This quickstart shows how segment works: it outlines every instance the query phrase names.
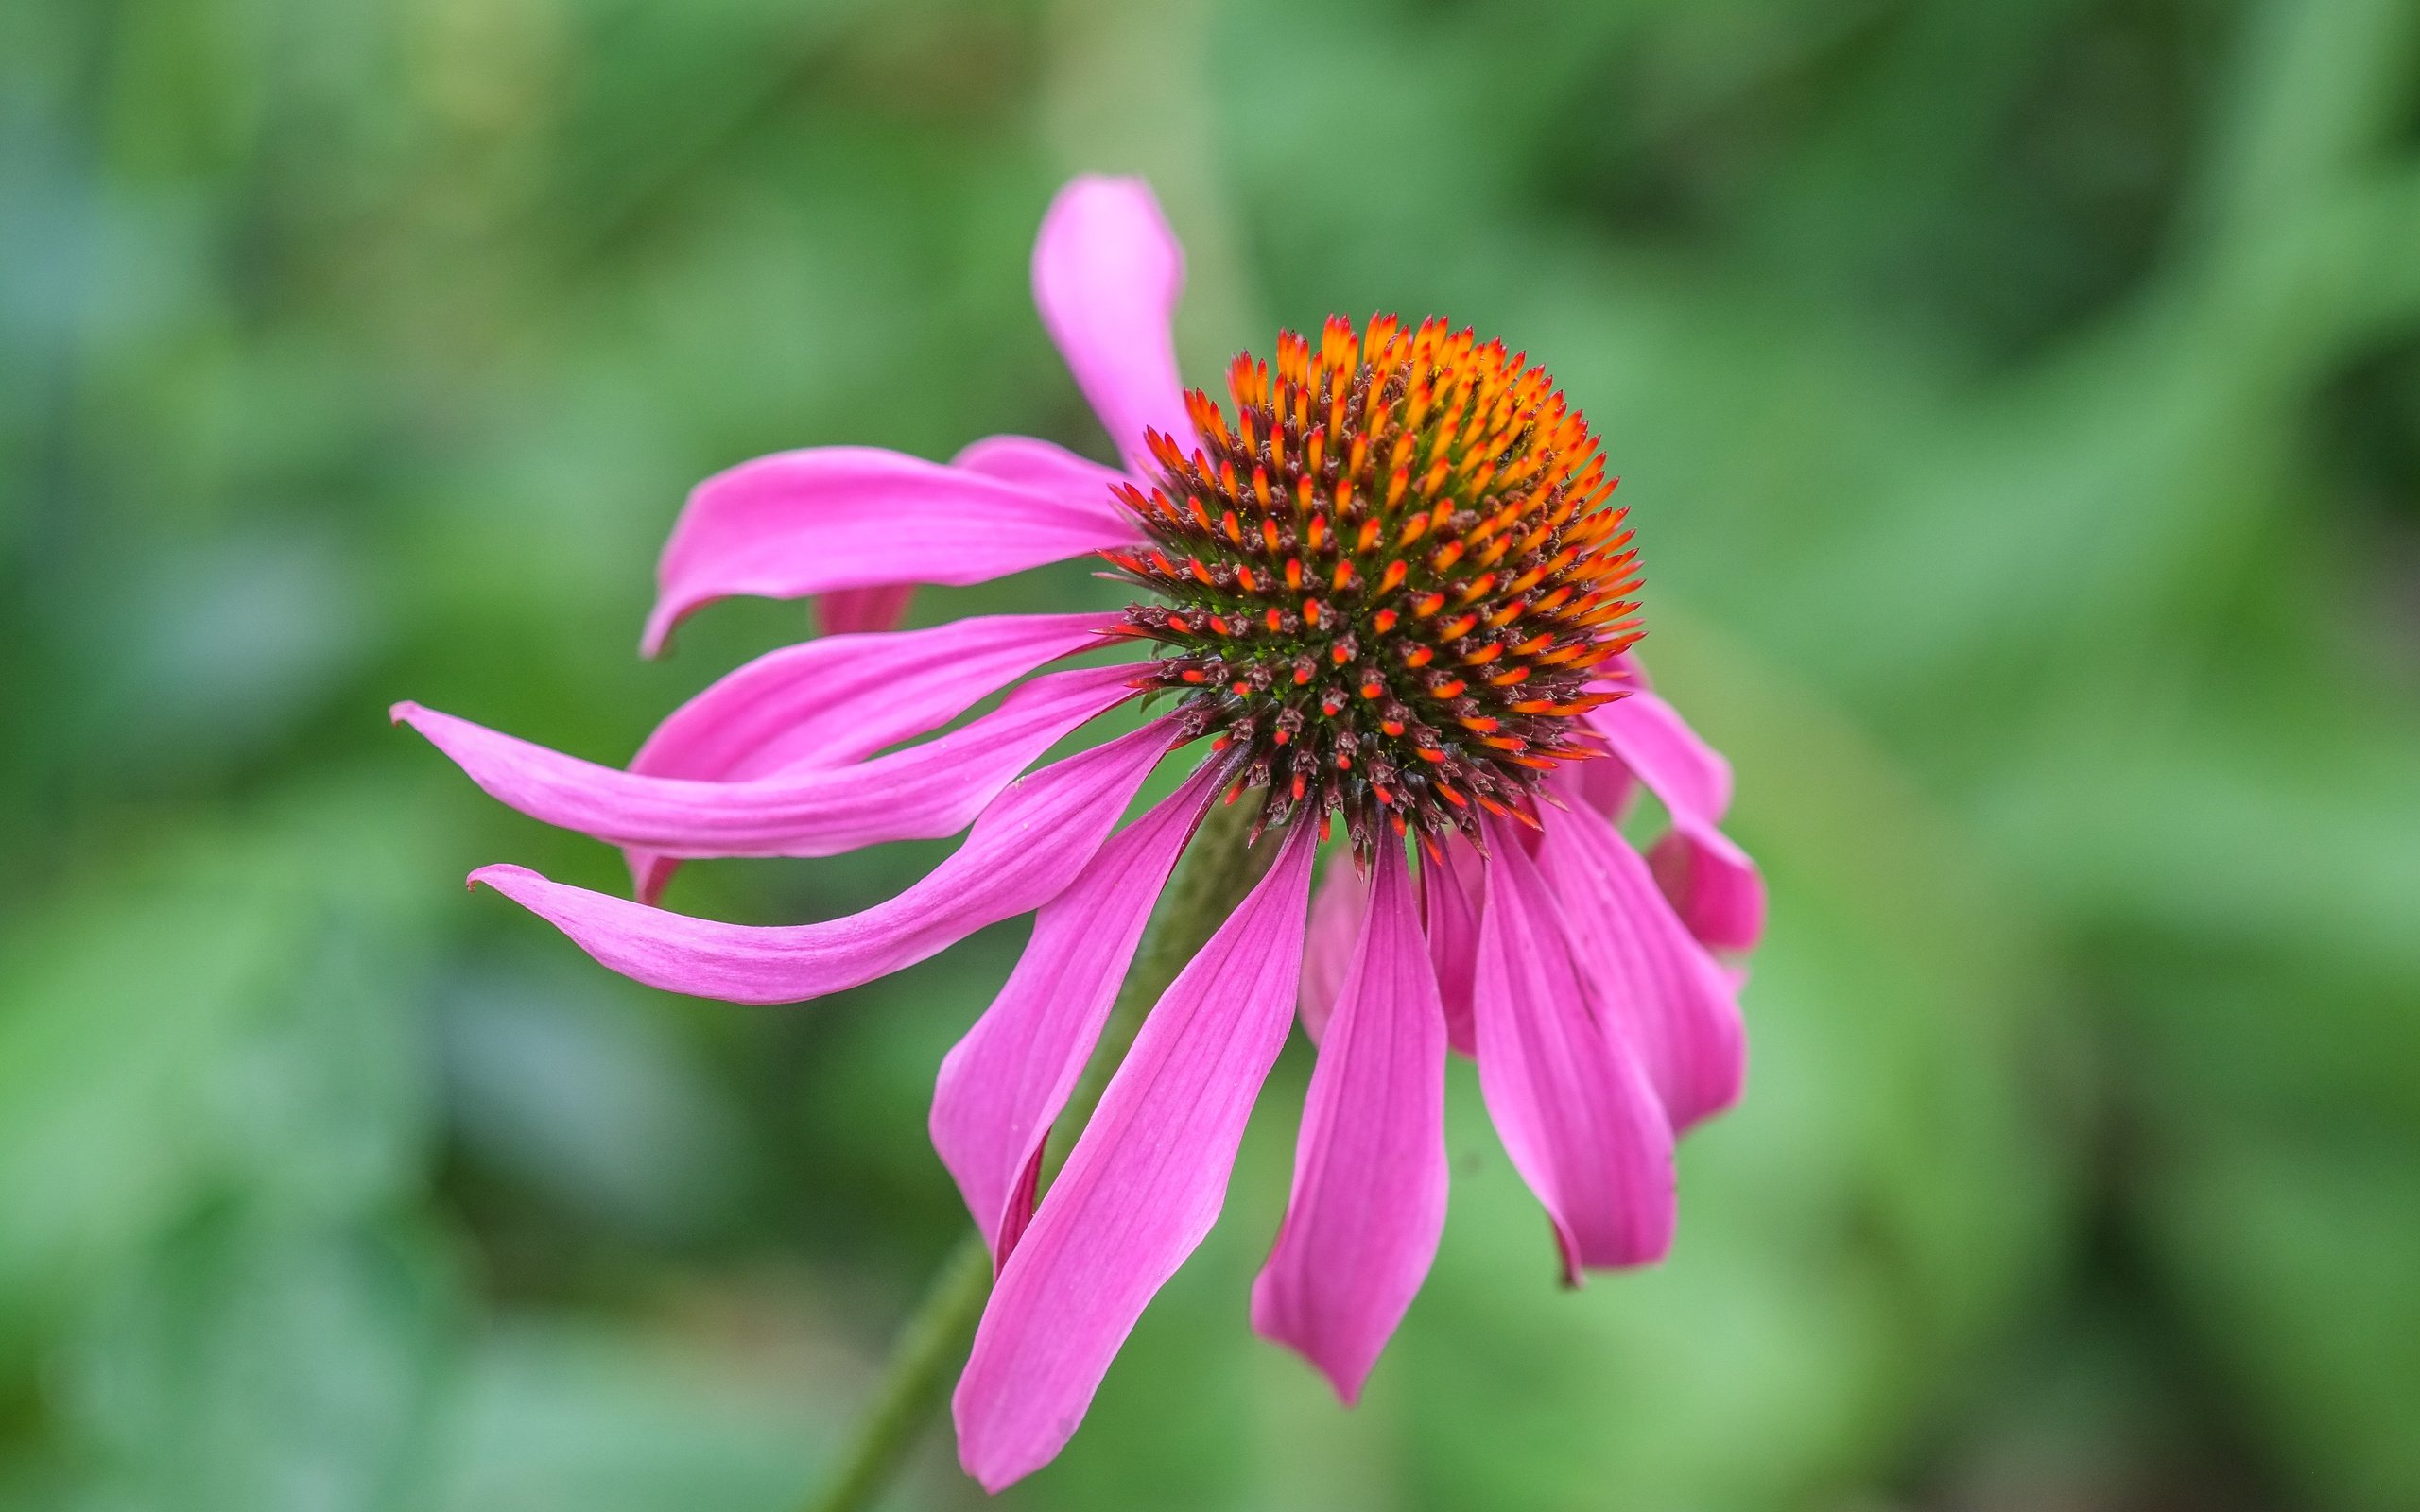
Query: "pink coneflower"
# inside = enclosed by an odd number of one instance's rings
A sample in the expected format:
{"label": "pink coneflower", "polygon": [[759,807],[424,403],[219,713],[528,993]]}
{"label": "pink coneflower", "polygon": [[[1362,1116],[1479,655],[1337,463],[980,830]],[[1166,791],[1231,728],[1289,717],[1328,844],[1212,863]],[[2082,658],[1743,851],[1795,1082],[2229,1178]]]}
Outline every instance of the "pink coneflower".
{"label": "pink coneflower", "polygon": [[[1288,1211],[1251,1301],[1255,1329],[1302,1351],[1351,1401],[1426,1275],[1444,1217],[1443,1079],[1448,1046],[1475,1057],[1484,1098],[1512,1160],[1547,1209],[1568,1275],[1659,1259],[1674,1228],[1673,1136],[1737,1097],[1745,1057],[1733,974],[1712,953],[1752,946],[1764,912],[1756,870],[1720,832],[1729,770],[1646,685],[1634,662],[1635,562],[1596,438],[1542,369],[1440,321],[1330,320],[1316,339],[1281,334],[1272,368],[1240,356],[1228,372],[1235,415],[1178,382],[1169,334],[1182,254],[1141,182],[1083,178],[1062,192],[1042,225],[1032,272],[1041,315],[1127,463],[1121,472],[1026,438],[980,440],[947,466],[858,447],[791,452],[739,465],[696,489],[665,552],[648,650],[685,613],[720,595],[819,596],[828,636],[752,662],[681,708],[621,771],[564,756],[407,703],[396,710],[500,800],[626,849],[641,902],[606,897],[504,865],[474,872],[620,972],[665,989],[747,1003],[799,1003],[895,971],[993,922],[1039,909],[1028,947],[995,1002],[942,1064],[931,1129],[999,1268],[955,1402],[962,1463],[994,1490],[1048,1462],[1068,1438],[1140,1311],[1212,1227],[1252,1105],[1299,1010],[1318,1044]],[[1035,1205],[1045,1141],[1094,1049],[1163,885],[1212,803],[1258,789],[1274,863],[1152,1008],[1056,1181]],[[650,906],[680,857],[826,854],[971,829],[958,852],[900,896],[849,919],[775,929],[711,922]],[[893,633],[912,584],[967,584],[1093,554],[1147,593],[1124,611],[977,619]],[[1143,728],[1028,773],[1054,743],[1117,705],[1150,695],[1171,701]],[[1670,822],[1648,856],[1616,826],[1639,785],[1655,794]],[[1116,828],[1154,767],[1183,749],[1194,769],[1170,797]],[[1028,675],[1080,651],[1141,644],[1150,660]],[[998,708],[944,735],[904,747],[1022,679]],[[1340,818],[1340,852],[1314,904],[1314,856]]]}

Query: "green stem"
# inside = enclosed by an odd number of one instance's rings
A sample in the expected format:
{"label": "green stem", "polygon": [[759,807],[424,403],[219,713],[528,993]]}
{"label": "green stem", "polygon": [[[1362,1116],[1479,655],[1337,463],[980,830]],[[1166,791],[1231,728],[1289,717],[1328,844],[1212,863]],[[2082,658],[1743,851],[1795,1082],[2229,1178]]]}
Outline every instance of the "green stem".
{"label": "green stem", "polygon": [[1246,847],[1252,825],[1260,809],[1261,794],[1255,792],[1230,805],[1214,805],[1200,828],[1154,913],[1150,925],[1082,1077],[1056,1125],[1044,1160],[1043,1184],[1056,1176],[1126,1057],[1146,1016],[1184,969],[1272,865],[1282,834],[1270,834],[1259,846]]}
{"label": "green stem", "polygon": [[[1153,916],[1149,931],[1082,1077],[1046,1147],[1043,1182],[1055,1177],[1125,1057],[1147,1013],[1273,861],[1276,836],[1248,849],[1246,842],[1259,801],[1256,794],[1230,805],[1214,806],[1187,850]],[[991,1256],[979,1232],[969,1232],[953,1249],[895,1344],[880,1390],[853,1435],[838,1476],[809,1505],[812,1512],[861,1512],[887,1486],[945,1398],[948,1383],[970,1344],[992,1285]]]}
{"label": "green stem", "polygon": [[891,1478],[942,1402],[954,1368],[970,1341],[992,1284],[991,1256],[979,1233],[970,1232],[956,1245],[894,1345],[879,1392],[859,1421],[838,1476],[809,1505],[817,1512],[851,1512],[870,1505]]}

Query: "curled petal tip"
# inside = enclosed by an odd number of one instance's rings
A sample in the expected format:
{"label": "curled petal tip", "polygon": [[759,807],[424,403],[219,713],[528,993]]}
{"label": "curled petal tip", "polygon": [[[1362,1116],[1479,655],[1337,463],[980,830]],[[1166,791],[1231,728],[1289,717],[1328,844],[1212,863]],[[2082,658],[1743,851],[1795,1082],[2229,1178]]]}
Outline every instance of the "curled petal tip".
{"label": "curled petal tip", "polygon": [[465,878],[466,889],[475,890],[483,885],[509,896],[512,889],[503,885],[507,882],[537,875],[526,868],[509,864],[493,864],[475,869]]}
{"label": "curled petal tip", "polygon": [[414,715],[422,712],[423,707],[413,700],[402,700],[390,705],[389,711],[390,726],[408,723]]}

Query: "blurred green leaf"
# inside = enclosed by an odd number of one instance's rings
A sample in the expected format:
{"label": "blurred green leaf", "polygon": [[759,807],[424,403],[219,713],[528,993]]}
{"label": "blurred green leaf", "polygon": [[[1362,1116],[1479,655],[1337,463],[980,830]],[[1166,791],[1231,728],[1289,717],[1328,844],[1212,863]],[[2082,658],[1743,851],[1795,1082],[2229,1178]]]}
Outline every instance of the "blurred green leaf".
{"label": "blurred green leaf", "polygon": [[498,963],[469,972],[447,987],[440,1022],[450,1115],[469,1152],[583,1213],[650,1238],[687,1238],[731,1221],[733,1205],[759,1179],[738,1119],[719,1086],[692,1062],[683,1041],[631,1003],[621,983],[583,971],[539,971]]}
{"label": "blurred green leaf", "polygon": [[308,796],[250,833],[206,825],[163,852],[96,871],[42,918],[22,919],[0,946],[0,1205],[13,1219],[0,1233],[0,1337],[14,1343],[43,1332],[49,1311],[83,1295],[214,1194],[240,1191],[290,1210],[340,1215],[379,1207],[413,1191],[422,1178],[428,1132],[427,1059],[415,1019],[425,904],[392,886],[411,844],[372,790],[354,786]]}
{"label": "blurred green leaf", "polygon": [[383,1225],[350,1231],[289,1226],[273,1217],[239,1210],[213,1213],[170,1239],[105,1304],[94,1327],[71,1353],[65,1418],[95,1464],[89,1504],[98,1508],[191,1508],[200,1512],[302,1512],[328,1507],[387,1508],[423,1505],[452,1323],[451,1277],[424,1233]]}
{"label": "blurred green leaf", "polygon": [[543,1512],[577,1508],[598,1512],[650,1512],[672,1505],[705,1512],[781,1512],[798,1503],[822,1461],[812,1428],[815,1399],[773,1360],[752,1358],[747,1348],[716,1349],[552,1319],[529,1318],[498,1329],[468,1363],[452,1422],[448,1467],[428,1505],[449,1512]]}

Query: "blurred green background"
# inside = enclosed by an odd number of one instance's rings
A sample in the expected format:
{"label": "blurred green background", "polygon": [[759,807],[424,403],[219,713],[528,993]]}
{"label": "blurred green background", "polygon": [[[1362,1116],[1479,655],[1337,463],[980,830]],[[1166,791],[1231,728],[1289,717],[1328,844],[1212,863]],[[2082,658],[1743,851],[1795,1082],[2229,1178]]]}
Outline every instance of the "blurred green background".
{"label": "blurred green background", "polygon": [[[1219,1231],[1146,1319],[1064,1459],[1002,1499],[1011,1508],[2093,1511],[2420,1508],[2420,6],[2410,0],[1188,0],[1167,6],[834,0],[14,0],[0,36],[0,1507],[777,1512],[812,1485],[912,1297],[964,1221],[923,1131],[933,1069],[1014,959],[1022,924],[838,1001],[747,1009],[635,989],[461,874],[498,859],[618,887],[615,856],[497,808],[382,712],[406,696],[609,762],[712,676],[804,629],[797,605],[718,606],[658,665],[633,657],[655,551],[689,482],[761,451],[850,440],[939,455],[994,431],[1106,449],[1029,311],[1026,254],[1047,196],[1077,168],[1148,172],[1191,253],[1180,347],[1192,376],[1330,312],[1449,313],[1545,360],[1604,432],[1646,553],[1651,664],[1738,765],[1737,832],[1770,870],[1774,922],[1750,990],[1751,1096],[1685,1147],[1682,1240],[1661,1270],[1560,1292],[1547,1233],[1455,1070],[1453,1215],[1435,1274],[1355,1414],[1246,1327],[1245,1291],[1283,1205],[1304,1047],[1280,1067]],[[767,922],[857,908],[930,865],[932,846],[828,861],[691,867],[673,906]],[[1109,590],[1077,568],[921,601],[919,615],[1099,602]],[[979,1505],[936,1433],[896,1505]]]}

